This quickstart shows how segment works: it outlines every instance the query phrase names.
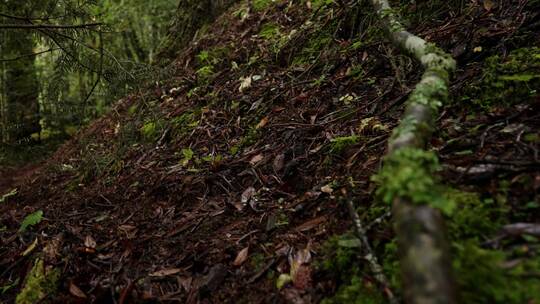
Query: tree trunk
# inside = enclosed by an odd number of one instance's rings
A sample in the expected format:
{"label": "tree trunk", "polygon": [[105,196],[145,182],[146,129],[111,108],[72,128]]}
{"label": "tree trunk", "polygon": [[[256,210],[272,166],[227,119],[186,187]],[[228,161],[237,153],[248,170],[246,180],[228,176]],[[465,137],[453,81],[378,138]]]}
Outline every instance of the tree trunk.
{"label": "tree trunk", "polygon": [[[4,66],[5,68],[5,96],[7,128],[6,137],[9,143],[20,143],[30,140],[32,134],[41,132],[38,96],[39,98],[39,85],[36,70],[34,56],[27,56],[14,61],[7,62]],[[3,54],[11,54],[15,56],[30,54],[34,53],[34,42],[31,33],[19,31],[8,31],[5,36],[4,47],[8,51]]]}
{"label": "tree trunk", "polygon": [[192,39],[198,30],[203,26],[213,21],[231,5],[236,0],[180,0],[177,10],[176,16],[158,56],[163,58],[174,58],[179,51],[185,48]]}

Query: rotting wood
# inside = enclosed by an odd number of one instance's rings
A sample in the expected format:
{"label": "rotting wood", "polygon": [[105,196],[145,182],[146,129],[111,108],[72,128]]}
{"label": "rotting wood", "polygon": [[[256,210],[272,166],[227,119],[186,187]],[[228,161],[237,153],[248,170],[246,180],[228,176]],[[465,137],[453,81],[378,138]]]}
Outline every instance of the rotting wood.
{"label": "rotting wood", "polygon": [[[456,303],[456,294],[451,272],[451,264],[443,219],[440,210],[428,204],[420,204],[412,199],[412,194],[407,197],[396,196],[392,198],[394,225],[398,241],[401,267],[404,287],[404,299],[406,303]],[[455,62],[450,55],[419,37],[406,31],[400,22],[387,0],[370,0],[384,26],[390,40],[397,47],[420,62],[424,70],[421,80],[409,96],[405,112],[399,125],[395,130],[389,142],[386,160],[406,149],[424,149],[429,141],[435,124],[435,118],[440,107],[447,98],[448,94],[449,75],[455,70]]]}

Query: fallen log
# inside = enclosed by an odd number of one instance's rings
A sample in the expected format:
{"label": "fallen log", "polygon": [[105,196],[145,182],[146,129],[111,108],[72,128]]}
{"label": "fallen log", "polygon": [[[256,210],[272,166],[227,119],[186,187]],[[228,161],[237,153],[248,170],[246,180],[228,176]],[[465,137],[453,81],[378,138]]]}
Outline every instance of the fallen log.
{"label": "fallen log", "polygon": [[385,201],[392,204],[394,227],[397,236],[403,282],[404,299],[406,303],[456,303],[456,294],[451,272],[451,263],[443,218],[441,213],[451,208],[450,203],[445,201],[437,186],[437,180],[433,176],[438,166],[437,159],[434,154],[425,150],[435,126],[435,120],[439,109],[448,97],[449,78],[455,69],[455,61],[447,54],[436,46],[405,30],[387,0],[370,0],[392,43],[402,51],[420,62],[424,70],[421,80],[410,94],[402,119],[389,141],[387,153],[384,158],[383,170],[374,178],[380,185],[378,192]]}

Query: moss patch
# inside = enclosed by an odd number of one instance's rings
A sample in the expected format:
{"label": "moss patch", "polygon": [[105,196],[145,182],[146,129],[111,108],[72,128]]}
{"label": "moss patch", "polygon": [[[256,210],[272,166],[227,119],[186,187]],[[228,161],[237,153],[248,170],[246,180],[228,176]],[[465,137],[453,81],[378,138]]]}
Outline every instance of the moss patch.
{"label": "moss patch", "polygon": [[496,55],[488,58],[485,63],[484,70],[480,79],[467,88],[465,96],[461,98],[465,101],[471,101],[473,105],[482,108],[490,108],[494,106],[508,106],[520,103],[531,102],[540,94],[540,48],[536,47],[530,48],[523,48],[512,51],[506,58]]}
{"label": "moss patch", "polygon": [[415,204],[426,204],[439,209],[445,214],[450,215],[453,211],[455,207],[455,203],[442,195],[443,189],[435,175],[440,169],[439,163],[435,153],[413,148],[404,148],[396,151],[385,158],[383,169],[371,179],[380,185],[376,193],[388,204],[392,204],[395,198],[401,197],[409,200]]}
{"label": "moss patch", "polygon": [[56,290],[60,274],[58,270],[45,267],[43,260],[37,259],[35,262],[33,267],[26,277],[24,286],[20,293],[16,296],[16,304],[31,304],[40,302],[46,297],[52,295]]}

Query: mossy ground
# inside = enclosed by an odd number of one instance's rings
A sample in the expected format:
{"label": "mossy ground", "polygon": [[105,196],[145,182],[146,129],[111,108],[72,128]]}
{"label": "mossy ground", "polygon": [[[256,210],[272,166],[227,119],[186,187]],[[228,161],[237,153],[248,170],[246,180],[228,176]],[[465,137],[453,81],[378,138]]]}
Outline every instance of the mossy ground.
{"label": "mossy ground", "polygon": [[[45,173],[28,182],[2,208],[2,237],[11,237],[10,231],[18,231],[22,211],[29,206],[43,209],[48,222],[35,232],[48,237],[67,230],[67,244],[80,244],[86,235],[92,235],[101,247],[96,255],[71,254],[65,258],[64,279],[77,281],[80,288],[103,303],[118,300],[120,292],[134,286],[130,299],[148,295],[157,301],[173,295],[186,303],[191,294],[203,301],[223,302],[232,299],[242,302],[258,299],[280,300],[289,295],[329,303],[384,303],[384,298],[361,257],[359,243],[348,234],[330,239],[324,251],[321,244],[333,234],[343,234],[352,226],[345,207],[340,201],[340,188],[350,188],[363,222],[370,225],[389,211],[390,205],[377,198],[370,177],[379,170],[389,132],[402,113],[401,102],[417,79],[417,66],[384,41],[382,31],[364,6],[346,11],[335,1],[311,1],[312,8],[308,10],[306,1],[253,1],[256,10],[248,13],[247,2],[241,3],[208,29],[175,62],[173,75],[119,102],[112,112],[96,122],[56,153]],[[441,192],[457,206],[446,215],[463,303],[521,303],[537,298],[537,281],[531,274],[538,271],[536,239],[524,236],[505,239],[495,246],[490,243],[505,224],[535,220],[539,208],[534,199],[534,175],[527,170],[490,176],[481,183],[470,182],[466,173],[454,174],[449,166],[470,166],[494,153],[524,155],[523,161],[530,161],[531,151],[507,138],[485,136],[484,147],[454,157],[458,149],[445,147],[447,141],[459,142],[475,128],[474,140],[481,138],[494,121],[483,119],[484,127],[470,120],[463,104],[452,103],[437,121],[440,128],[431,144],[439,156]],[[522,19],[501,17],[502,11],[488,17],[480,6],[468,12],[456,11],[441,10],[453,3],[418,3],[420,18],[411,18],[412,29],[451,50],[460,37],[462,25],[474,20],[474,28],[497,19],[514,21]],[[401,296],[397,247],[390,218],[386,217],[370,227],[368,236],[396,295]],[[289,284],[277,291],[276,278],[288,271],[288,257],[277,253],[288,247],[293,250],[311,245],[319,268],[313,271],[313,286],[299,291]],[[228,268],[219,289],[212,292],[184,291],[182,282],[203,280],[218,263]],[[482,83],[466,60],[459,65],[466,84]],[[16,239],[6,249],[10,258],[17,257],[26,247]],[[164,269],[180,269],[180,273],[156,279],[145,274]],[[112,265],[119,265],[122,275],[111,279],[109,266],[91,260],[104,258]],[[239,251],[249,246],[250,255],[243,265],[232,265]],[[498,35],[502,21],[487,29],[488,34]],[[538,121],[532,116],[517,122],[533,126]],[[403,12],[415,12],[415,8],[403,1]],[[8,274],[23,273],[24,262]],[[525,134],[533,143],[535,133],[531,127]],[[242,90],[238,87],[250,76],[251,83]],[[417,24],[427,16],[437,16],[425,24]],[[488,55],[505,56],[499,48]],[[480,56],[476,65],[488,65]],[[432,15],[428,10],[435,7],[440,9]],[[64,285],[60,293],[70,296]],[[455,89],[452,96],[462,97]],[[62,252],[74,252],[72,246]],[[505,83],[516,78],[502,78]]]}

